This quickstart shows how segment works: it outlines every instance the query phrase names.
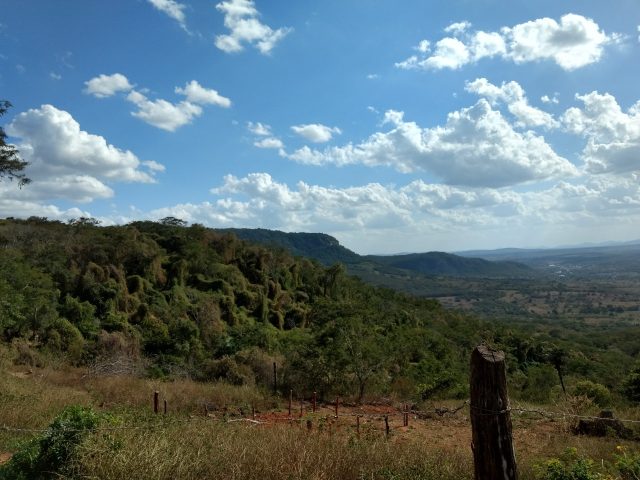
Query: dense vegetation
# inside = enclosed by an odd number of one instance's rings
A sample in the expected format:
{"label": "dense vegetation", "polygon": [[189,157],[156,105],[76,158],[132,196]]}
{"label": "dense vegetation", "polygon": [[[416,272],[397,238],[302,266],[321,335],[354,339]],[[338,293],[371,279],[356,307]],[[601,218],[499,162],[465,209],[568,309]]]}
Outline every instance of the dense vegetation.
{"label": "dense vegetation", "polygon": [[[588,316],[567,317],[567,298],[585,298],[598,284],[569,286],[545,279],[556,295],[530,291],[556,307],[558,314],[532,319],[514,311],[504,322],[481,320],[435,301],[372,286],[348,274],[341,263],[326,265],[285,251],[242,241],[232,234],[185,223],[175,218],[105,228],[84,217],[67,223],[34,218],[0,220],[0,425],[0,462],[12,458],[0,467],[0,479],[44,478],[190,478],[194,477],[279,478],[471,478],[468,410],[459,410],[460,400],[467,397],[469,352],[477,343],[485,340],[506,351],[511,396],[516,402],[556,411],[592,415],[613,405],[622,418],[638,419],[636,404],[640,399],[640,364],[633,365],[640,352],[640,329],[634,321],[587,322]],[[543,480],[585,478],[637,479],[640,457],[630,439],[576,437],[568,422],[551,422],[514,415],[521,478]],[[281,396],[271,394],[273,362],[278,365],[280,394],[294,389],[296,398],[308,398],[314,390],[326,401],[337,395],[354,401],[387,397],[390,404],[411,400],[416,409],[436,411],[433,400],[461,417],[415,419],[407,430],[395,425],[389,442],[372,419],[356,437],[349,414],[331,422],[324,412],[300,418],[314,421],[313,434],[291,422],[254,429],[240,423],[224,423],[228,416],[245,417],[251,406],[263,412],[282,406]],[[462,295],[479,295],[476,304],[487,301],[487,291],[524,290],[540,284],[528,279],[457,279],[432,277],[433,288],[475,287]],[[171,412],[160,424],[149,408],[152,391],[158,390],[169,403]],[[202,404],[215,406],[213,417],[202,416]]]}
{"label": "dense vegetation", "polygon": [[385,395],[392,393],[405,398],[466,398],[468,360],[471,349],[482,340],[492,342],[509,353],[510,380],[515,397],[547,401],[563,387],[574,388],[585,379],[619,394],[634,390],[625,383],[640,348],[638,327],[623,325],[606,329],[573,323],[507,324],[489,323],[443,307],[439,302],[372,287],[347,274],[341,263],[329,266],[276,249],[247,243],[230,234],[168,218],[160,222],[135,222],[125,226],[101,227],[89,218],[65,223],[38,218],[23,220],[8,219],[0,222],[0,337],[19,346],[23,362],[37,363],[40,354],[63,354],[71,363],[94,366],[124,364],[153,376],[184,376],[201,380],[224,380],[239,385],[272,385],[272,362],[279,364],[281,391],[292,388],[302,396],[316,390],[325,398],[336,393],[359,400],[368,394]]}

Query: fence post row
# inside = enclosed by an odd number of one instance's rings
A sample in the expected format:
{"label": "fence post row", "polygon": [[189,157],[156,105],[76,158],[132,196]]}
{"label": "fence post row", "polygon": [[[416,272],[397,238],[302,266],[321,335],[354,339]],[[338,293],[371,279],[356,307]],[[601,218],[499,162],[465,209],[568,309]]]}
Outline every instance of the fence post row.
{"label": "fence post row", "polygon": [[[512,427],[506,379],[505,357],[504,352],[493,349],[486,345],[479,345],[472,351],[470,366],[470,415],[472,430],[472,448],[474,460],[474,480],[492,480],[497,479],[518,480],[512,434]],[[154,415],[160,412],[159,391],[153,392],[153,405]],[[410,408],[409,404],[403,404],[403,425],[408,427]],[[273,361],[273,383],[274,393],[277,393],[277,364]],[[385,435],[389,438],[390,430],[388,415],[384,415]],[[290,389],[288,409],[290,419],[292,413],[293,391]],[[316,412],[317,394],[313,391],[312,404],[313,412]],[[339,417],[339,395],[335,401],[335,418]],[[360,415],[356,415],[356,433],[360,435]],[[300,399],[300,418],[304,413],[304,402]],[[256,419],[255,405],[251,405],[252,419]],[[164,404],[164,415],[169,410],[166,398]],[[204,414],[208,417],[208,405],[204,402]],[[310,418],[307,422],[307,428],[311,431],[312,425]]]}
{"label": "fence post row", "polygon": [[503,352],[494,350],[485,345],[480,345],[473,350],[471,357],[470,393],[470,414],[472,429],[472,448],[474,459],[475,480],[493,480],[497,479],[512,480],[517,480],[517,471],[512,436],[512,426],[506,381],[505,356]]}

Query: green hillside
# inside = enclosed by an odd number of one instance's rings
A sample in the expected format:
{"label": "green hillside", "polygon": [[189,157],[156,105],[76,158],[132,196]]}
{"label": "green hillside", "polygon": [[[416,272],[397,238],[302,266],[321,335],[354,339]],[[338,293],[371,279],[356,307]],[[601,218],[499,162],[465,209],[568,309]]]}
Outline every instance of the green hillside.
{"label": "green hillside", "polygon": [[437,275],[479,277],[512,277],[531,276],[533,273],[532,269],[520,263],[512,261],[491,261],[479,258],[469,258],[442,252],[430,252],[389,256],[369,256],[363,257],[375,263],[429,275]]}
{"label": "green hillside", "polygon": [[320,233],[288,233],[263,229],[226,229],[221,231],[232,233],[245,240],[269,246],[284,248],[293,255],[313,258],[328,266],[338,262],[345,264],[349,270],[358,275],[363,270],[375,270],[382,274],[398,274],[414,272],[435,277],[443,275],[465,277],[506,277],[529,276],[535,274],[531,268],[513,261],[493,261],[477,258],[469,258],[441,252],[434,252],[384,256],[374,255],[360,256],[341,245],[336,238]]}
{"label": "green hillside", "polygon": [[[187,377],[204,381],[221,380],[238,385],[271,386],[273,362],[279,365],[279,390],[293,389],[305,395],[316,390],[324,399],[336,394],[358,400],[368,395],[395,395],[422,400],[439,397],[466,398],[468,391],[468,358],[473,347],[485,340],[508,352],[513,396],[549,400],[562,372],[569,386],[584,378],[602,383],[615,392],[624,392],[624,381],[640,348],[640,327],[634,324],[591,324],[576,322],[501,323],[480,320],[457,311],[444,309],[439,302],[371,286],[347,274],[341,265],[324,266],[316,261],[238,239],[235,235],[168,218],[158,222],[135,222],[122,226],[100,227],[94,220],[81,218],[67,224],[34,217],[27,220],[0,219],[0,339],[17,351],[16,362],[37,366],[52,357],[93,368],[127,364],[142,374],[155,377]],[[337,242],[326,236],[309,236],[322,248],[327,245],[339,252]]]}

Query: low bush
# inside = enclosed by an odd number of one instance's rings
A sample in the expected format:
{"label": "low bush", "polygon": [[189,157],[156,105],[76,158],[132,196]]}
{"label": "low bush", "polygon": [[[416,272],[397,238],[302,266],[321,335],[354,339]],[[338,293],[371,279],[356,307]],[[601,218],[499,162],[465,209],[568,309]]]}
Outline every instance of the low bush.
{"label": "low bush", "polygon": [[23,443],[20,449],[14,454],[9,462],[0,468],[0,480],[42,480],[56,478],[71,473],[74,463],[74,457],[77,449],[88,433],[94,431],[100,422],[101,416],[90,408],[77,406],[70,406],[57,416],[51,424],[41,436],[33,438]]}

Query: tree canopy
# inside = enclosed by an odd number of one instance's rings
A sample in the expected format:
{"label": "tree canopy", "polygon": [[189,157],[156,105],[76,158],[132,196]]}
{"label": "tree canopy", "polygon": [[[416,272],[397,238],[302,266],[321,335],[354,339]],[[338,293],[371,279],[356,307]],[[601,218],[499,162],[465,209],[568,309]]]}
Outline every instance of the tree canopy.
{"label": "tree canopy", "polygon": [[[17,179],[19,186],[27,185],[31,181],[23,172],[28,163],[20,158],[17,148],[13,145],[5,143],[7,136],[3,128],[0,126],[0,178]],[[6,100],[0,100],[0,117],[4,115],[8,109],[12,106],[10,102]]]}

